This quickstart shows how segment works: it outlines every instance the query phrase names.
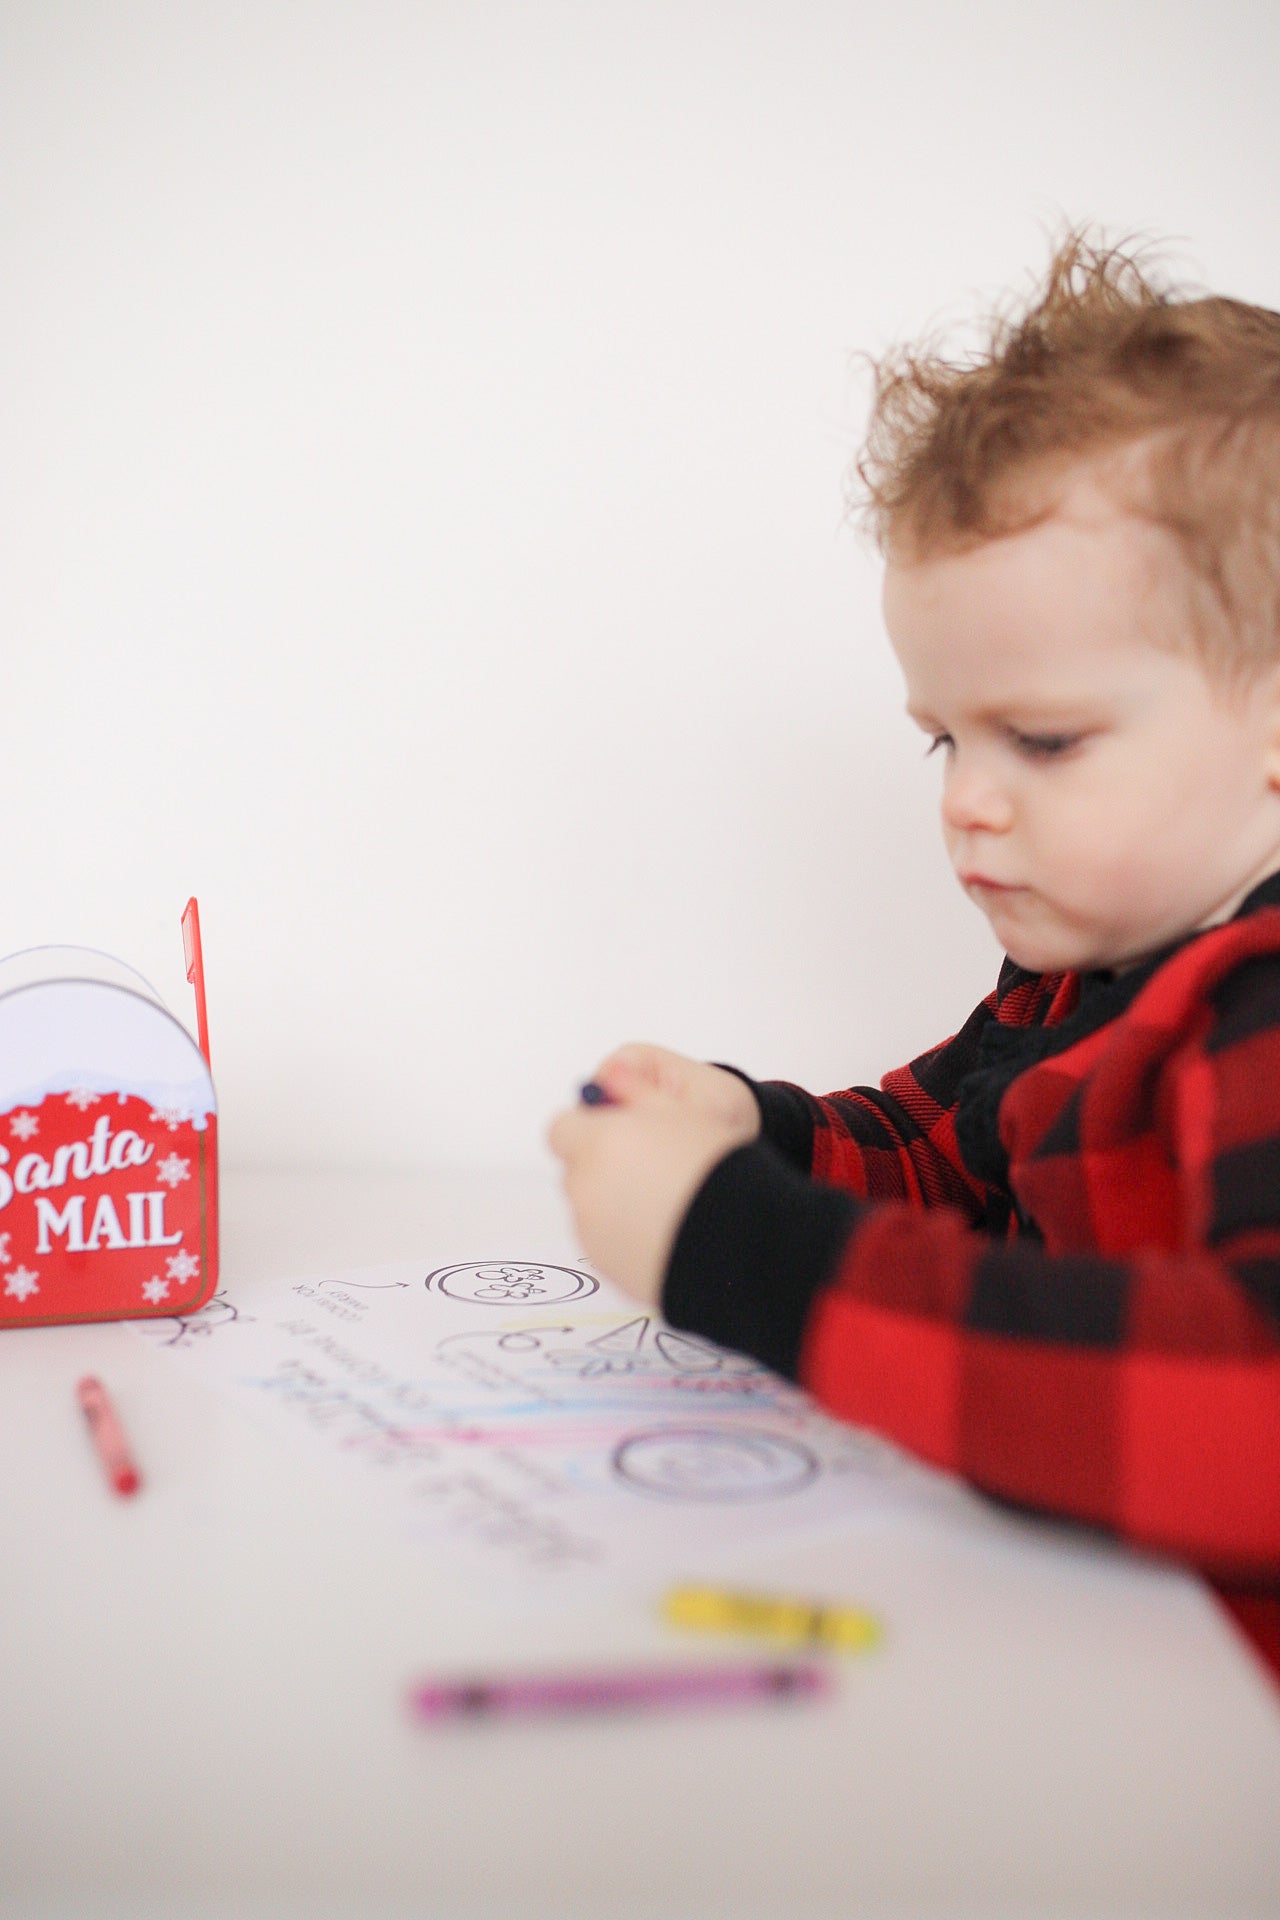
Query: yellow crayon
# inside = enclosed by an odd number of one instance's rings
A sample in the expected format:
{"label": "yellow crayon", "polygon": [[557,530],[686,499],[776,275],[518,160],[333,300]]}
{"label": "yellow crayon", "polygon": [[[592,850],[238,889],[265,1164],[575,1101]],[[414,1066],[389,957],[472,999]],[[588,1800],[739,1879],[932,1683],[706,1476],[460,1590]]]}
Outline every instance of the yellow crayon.
{"label": "yellow crayon", "polygon": [[686,1586],[669,1592],[661,1609],[668,1624],[684,1628],[762,1636],[796,1645],[819,1646],[842,1652],[865,1651],[882,1637],[879,1621],[866,1611],[805,1600],[707,1587]]}

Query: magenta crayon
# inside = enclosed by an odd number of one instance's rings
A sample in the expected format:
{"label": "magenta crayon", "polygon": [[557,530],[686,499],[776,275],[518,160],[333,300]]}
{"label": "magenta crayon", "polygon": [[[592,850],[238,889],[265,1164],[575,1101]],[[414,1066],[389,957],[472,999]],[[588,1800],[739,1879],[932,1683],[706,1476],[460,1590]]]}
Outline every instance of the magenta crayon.
{"label": "magenta crayon", "polygon": [[753,1663],[744,1664],[680,1665],[500,1676],[423,1683],[412,1690],[410,1702],[416,1716],[431,1721],[589,1714],[661,1708],[691,1709],[821,1697],[832,1688],[831,1669],[817,1662]]}

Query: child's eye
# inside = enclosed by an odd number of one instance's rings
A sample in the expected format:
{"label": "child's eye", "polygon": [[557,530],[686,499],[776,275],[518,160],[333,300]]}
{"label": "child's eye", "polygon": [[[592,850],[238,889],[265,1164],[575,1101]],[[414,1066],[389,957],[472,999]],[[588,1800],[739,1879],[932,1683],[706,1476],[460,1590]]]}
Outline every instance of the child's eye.
{"label": "child's eye", "polygon": [[925,751],[925,757],[930,757],[939,747],[950,748],[954,743],[951,736],[944,732],[939,732],[933,735]]}
{"label": "child's eye", "polygon": [[1075,734],[1050,733],[1042,734],[1027,734],[1014,731],[1012,737],[1018,751],[1033,759],[1048,759],[1062,756],[1078,744],[1082,736]]}

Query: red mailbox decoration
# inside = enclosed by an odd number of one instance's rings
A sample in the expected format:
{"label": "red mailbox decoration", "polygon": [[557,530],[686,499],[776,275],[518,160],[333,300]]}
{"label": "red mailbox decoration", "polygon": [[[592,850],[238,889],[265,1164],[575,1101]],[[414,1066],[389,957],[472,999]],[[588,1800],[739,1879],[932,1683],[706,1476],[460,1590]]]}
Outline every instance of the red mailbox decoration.
{"label": "red mailbox decoration", "polygon": [[[37,948],[0,962],[0,1327],[192,1313],[214,1292],[218,1270],[216,1098],[206,1056],[143,978],[118,960],[82,948]],[[192,906],[184,923],[201,1016],[204,1029],[198,934]]]}

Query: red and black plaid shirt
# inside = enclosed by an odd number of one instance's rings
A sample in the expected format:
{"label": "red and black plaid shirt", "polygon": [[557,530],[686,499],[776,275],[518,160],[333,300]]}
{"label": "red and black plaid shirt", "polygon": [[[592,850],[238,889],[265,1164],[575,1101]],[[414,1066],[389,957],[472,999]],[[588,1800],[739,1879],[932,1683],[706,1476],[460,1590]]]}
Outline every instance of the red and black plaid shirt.
{"label": "red and black plaid shirt", "polygon": [[668,1269],[662,1306],[673,1323],[746,1351],[798,1379],[826,1406],[1007,1500],[1105,1528],[1139,1544],[1176,1553],[1220,1577],[1269,1584],[1280,1580],[1280,875],[1255,890],[1233,921],[1187,940],[1129,976],[1032,975],[1006,962],[997,988],[953,1039],[870,1087],[817,1098],[781,1081],[757,1086],[764,1136],[715,1167],[685,1216]]}

